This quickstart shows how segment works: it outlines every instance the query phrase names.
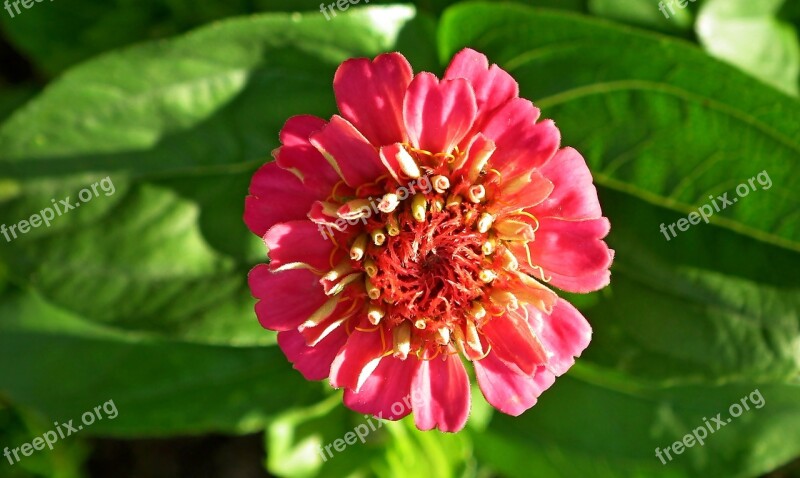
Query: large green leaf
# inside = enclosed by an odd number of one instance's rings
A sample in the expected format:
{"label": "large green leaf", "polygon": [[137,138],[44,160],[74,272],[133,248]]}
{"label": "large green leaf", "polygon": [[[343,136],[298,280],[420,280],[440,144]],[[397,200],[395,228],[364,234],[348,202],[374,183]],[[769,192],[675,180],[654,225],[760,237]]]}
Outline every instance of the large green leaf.
{"label": "large green leaf", "polygon": [[[543,476],[554,477],[595,476],[601,478],[673,478],[703,476],[747,477],[758,476],[797,455],[796,429],[800,426],[800,385],[742,385],[718,387],[703,385],[654,390],[638,384],[628,376],[616,377],[610,373],[585,370],[579,364],[577,372],[559,379],[554,387],[543,395],[536,406],[520,418],[499,416],[492,423],[488,434],[475,436],[477,456],[509,477],[528,477],[532,468]],[[693,446],[684,449],[679,456],[670,451],[671,460],[662,452],[698,428],[705,427],[707,421],[712,428],[701,447],[697,441],[686,441]],[[731,416],[729,408],[746,397],[749,410],[732,410],[738,417]],[[661,449],[665,464],[656,456],[656,448]],[[723,429],[713,419],[719,413]]]}
{"label": "large green leaf", "polygon": [[12,225],[69,196],[74,204],[79,191],[106,177],[113,185],[79,209],[56,218],[50,227],[41,227],[16,239],[0,252],[18,283],[33,284],[52,303],[92,320],[131,330],[156,331],[204,342],[254,344],[272,340],[256,323],[245,281],[247,270],[266,255],[263,244],[246,229],[241,219],[250,176],[277,145],[277,134],[286,119],[300,112],[327,116],[334,112],[332,80],[336,65],[350,56],[371,56],[391,48],[412,49],[421,64],[435,60],[433,50],[419,48],[431,35],[431,23],[408,6],[352,10],[329,23],[318,13],[302,16],[266,15],[221,23],[171,41],[148,44],[107,55],[70,71],[0,127],[0,223]]}
{"label": "large green leaf", "polygon": [[370,476],[387,477],[432,475],[438,477],[475,477],[476,465],[472,459],[472,445],[467,435],[418,431],[411,417],[395,422],[381,420],[352,412],[341,405],[341,392],[331,394],[326,400],[312,406],[288,410],[270,423],[266,437],[268,470],[277,476],[295,478],[315,477],[319,478],[362,477]]}
{"label": "large green leaf", "polygon": [[709,53],[739,67],[765,82],[791,94],[797,95],[800,78],[800,41],[796,28],[790,24],[778,19],[777,15],[784,3],[794,3],[783,0],[761,0],[757,2],[745,0],[707,0],[700,10],[695,28],[701,42]]}
{"label": "large green leaf", "polygon": [[[168,37],[223,18],[260,12],[310,12],[306,15],[320,21],[318,30],[338,29],[334,25],[348,15],[337,8],[326,10],[329,21],[320,10],[322,2],[318,0],[293,0],[289,2],[278,2],[271,0],[110,0],[73,0],[68,2],[48,2],[14,17],[5,14],[0,17],[0,25],[16,46],[30,57],[38,67],[50,74],[55,74],[79,62],[106,51],[138,42]],[[438,12],[454,1],[450,0],[433,0],[418,2],[421,8]],[[361,0],[356,6],[398,3],[392,0]],[[556,0],[543,0],[555,4]],[[352,5],[345,3],[348,11]],[[341,23],[351,24],[347,19]]]}
{"label": "large green leaf", "polygon": [[31,408],[48,420],[66,423],[73,418],[77,427],[82,414],[112,400],[118,414],[115,418],[98,421],[81,431],[81,435],[154,436],[216,432],[245,433],[261,430],[271,417],[293,404],[310,403],[320,398],[321,386],[305,381],[287,362],[278,347],[246,347],[214,346],[165,340],[142,334],[121,333],[109,328],[97,325],[48,304],[35,294],[15,292],[4,295],[0,304],[0,395]]}
{"label": "large green leaf", "polygon": [[[755,387],[771,390],[779,404],[767,420],[751,417],[742,433],[773,441],[779,435],[790,436],[800,413],[795,382],[800,370],[800,227],[797,219],[800,202],[791,192],[798,187],[800,103],[712,59],[682,41],[616,27],[576,16],[517,7],[499,9],[487,3],[455,7],[445,14],[440,30],[440,54],[443,59],[467,45],[484,52],[519,79],[522,95],[533,100],[561,128],[564,145],[574,146],[585,155],[601,192],[601,203],[613,226],[608,241],[617,251],[610,287],[585,304],[584,311],[595,327],[594,339],[572,379],[562,379],[523,420],[497,419],[489,429],[502,432],[520,460],[526,447],[542,448],[533,461],[555,476],[574,476],[601,468],[607,476],[750,476],[773,468],[800,452],[800,440],[792,437],[771,448],[740,437],[718,440],[688,454],[681,463],[663,467],[653,454],[655,446],[668,446],[704,415],[724,408]],[[726,192],[735,203],[668,240],[660,231],[661,224],[670,225]],[[483,456],[511,476],[521,476],[521,463],[502,455],[503,445],[480,447],[492,440],[481,440],[477,446]],[[735,190],[743,182],[748,189],[740,198]],[[533,432],[509,438],[523,428]],[[661,416],[666,406],[674,416]]]}

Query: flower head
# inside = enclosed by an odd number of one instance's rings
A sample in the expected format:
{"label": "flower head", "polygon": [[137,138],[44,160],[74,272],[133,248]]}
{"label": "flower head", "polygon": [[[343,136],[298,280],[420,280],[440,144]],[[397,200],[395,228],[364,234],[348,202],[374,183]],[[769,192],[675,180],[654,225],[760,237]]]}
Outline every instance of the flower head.
{"label": "flower head", "polygon": [[245,223],[268,244],[270,263],[255,267],[249,277],[259,319],[264,328],[278,331],[278,343],[290,361],[309,380],[329,379],[332,386],[345,389],[344,404],[357,411],[396,420],[412,412],[419,429],[461,430],[471,409],[469,379],[461,358],[472,362],[480,388],[489,403],[501,411],[516,416],[534,405],[539,395],[571,366],[590,341],[591,327],[575,308],[557,296],[551,287],[573,292],[588,292],[607,286],[613,253],[603,241],[610,224],[602,215],[590,173],[582,156],[572,148],[559,149],[560,134],[552,120],[538,121],[540,111],[529,101],[518,97],[518,85],[510,75],[476,51],[465,49],[455,56],[441,81],[427,71],[414,76],[406,59],[398,53],[383,54],[374,59],[348,59],[338,68],[333,82],[340,114],[327,121],[306,115],[289,118],[281,133],[274,160],[255,173],[246,202]]}

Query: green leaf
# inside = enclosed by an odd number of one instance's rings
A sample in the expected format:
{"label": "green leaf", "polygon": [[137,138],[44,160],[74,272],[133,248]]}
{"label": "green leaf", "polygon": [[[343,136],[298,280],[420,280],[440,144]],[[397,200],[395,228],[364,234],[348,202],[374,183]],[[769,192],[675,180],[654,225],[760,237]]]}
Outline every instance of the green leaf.
{"label": "green leaf", "polygon": [[[175,40],[142,45],[102,57],[69,71],[0,128],[0,222],[12,226],[69,197],[74,204],[80,191],[106,177],[109,185],[79,209],[57,216],[49,227],[41,227],[14,239],[0,253],[0,258],[8,262],[16,283],[31,284],[55,305],[94,321],[127,330],[146,331],[208,343],[246,345],[270,343],[275,337],[258,326],[245,280],[251,265],[265,260],[265,247],[242,223],[244,199],[253,171],[268,159],[283,123],[294,114],[315,114],[327,117],[334,112],[332,78],[338,63],[351,56],[370,56],[402,45],[415,49],[432,36],[432,23],[408,7],[353,9],[329,24],[321,14],[258,16],[216,24]],[[429,48],[417,56],[423,62],[434,53]]]}
{"label": "green leaf", "polygon": [[[658,30],[671,31],[677,31],[690,29],[693,22],[693,14],[686,8],[680,8],[680,3],[673,0],[671,4],[669,0],[657,3],[651,0],[589,0],[589,11],[594,15]],[[687,5],[689,0],[683,0]],[[669,4],[673,5],[670,10]]]}
{"label": "green leaf", "polygon": [[296,478],[316,477],[325,478],[378,476],[384,477],[433,475],[439,477],[465,477],[475,476],[471,442],[466,434],[449,434],[437,432],[421,432],[415,427],[411,416],[397,422],[376,419],[352,412],[342,405],[342,393],[336,392],[323,401],[310,407],[292,409],[282,414],[270,423],[266,437],[268,471],[276,476]]}
{"label": "green leaf", "polygon": [[51,421],[79,420],[84,413],[111,400],[118,411],[116,418],[97,421],[80,432],[81,436],[160,436],[216,432],[249,433],[262,429],[270,418],[290,406],[312,403],[320,398],[319,385],[305,381],[290,365],[277,347],[246,347],[214,346],[159,339],[148,335],[123,333],[87,321],[76,315],[49,305],[35,294],[7,293],[0,303],[0,393],[15,403],[25,404]]}
{"label": "green leaf", "polygon": [[[3,468],[3,477],[8,478],[85,478],[85,474],[81,469],[88,454],[87,448],[83,442],[76,440],[58,442],[50,449],[35,450],[31,456],[25,456],[17,449],[18,462],[13,455],[13,450],[26,443],[30,444],[35,439],[53,428],[53,423],[43,419],[35,412],[18,407],[3,407],[0,399],[0,440],[5,452],[6,446],[12,454],[8,457],[4,456],[0,464]],[[12,460],[12,464],[5,460]]]}
{"label": "green leaf", "polygon": [[695,28],[698,36],[705,49],[712,55],[736,66],[769,84],[792,95],[797,95],[800,76],[800,42],[796,28],[792,25],[778,19],[777,15],[786,0],[763,0],[756,2],[745,0],[707,0],[700,10]]}
{"label": "green leaf", "polygon": [[[774,91],[723,64],[709,59],[699,50],[687,44],[658,35],[635,32],[574,15],[528,9],[516,6],[499,9],[480,3],[450,9],[444,17],[440,29],[440,57],[446,59],[467,44],[486,53],[510,71],[521,85],[521,95],[533,100],[543,111],[543,116],[557,119],[565,144],[575,146],[585,155],[598,183],[644,201],[687,214],[710,201],[709,195],[731,194],[739,184],[753,179],[752,196],[712,216],[710,222],[744,235],[800,252],[800,221],[796,221],[800,200],[792,191],[800,186],[797,133],[800,129],[800,102]],[[776,182],[768,190],[755,179],[763,171]],[[715,80],[725,77],[724,85]]]}
{"label": "green leaf", "polygon": [[[543,476],[596,476],[600,478],[679,478],[687,476],[723,476],[735,478],[758,476],[795,457],[800,440],[791,431],[800,426],[800,385],[747,385],[725,386],[700,385],[665,389],[654,389],[636,384],[632,378],[599,371],[588,371],[579,365],[568,376],[559,378],[554,386],[543,395],[536,406],[519,418],[497,415],[487,434],[475,437],[477,456],[509,477],[528,477],[533,469]],[[712,428],[701,447],[697,441],[677,455],[672,452],[670,461],[663,451],[698,428],[706,427],[707,421]],[[730,408],[745,398],[750,409],[733,410],[739,417],[731,417]],[[713,419],[720,412],[724,428],[718,428]],[[656,456],[656,447],[662,450],[665,464]]]}
{"label": "green leaf", "polygon": [[[80,62],[104,52],[143,41],[158,39],[185,32],[197,27],[229,17],[265,12],[308,12],[305,17],[319,19],[320,31],[339,28],[333,25],[358,8],[369,5],[398,3],[392,0],[361,0],[353,6],[346,2],[346,11],[326,9],[330,20],[326,21],[321,9],[321,3],[331,4],[336,1],[294,0],[290,2],[276,2],[272,0],[135,0],[72,0],[68,3],[50,2],[39,5],[29,11],[22,9],[22,13],[13,17],[4,13],[0,18],[0,23],[12,42],[32,59],[37,66],[48,74],[55,75]],[[439,12],[453,1],[448,0],[419,1],[421,8]],[[40,35],[40,31],[47,31],[48,35]],[[545,0],[553,4],[556,0]],[[340,23],[351,23],[347,20]]]}
{"label": "green leaf", "polygon": [[[562,378],[522,420],[497,417],[490,426],[491,437],[476,442],[478,454],[508,476],[522,476],[532,467],[552,476],[752,476],[778,466],[800,452],[800,440],[775,438],[792,435],[800,413],[796,400],[800,358],[800,224],[796,220],[800,204],[796,198],[800,121],[800,103],[707,56],[684,42],[602,23],[574,15],[477,3],[452,8],[445,15],[439,30],[441,59],[468,45],[486,53],[520,81],[521,96],[531,99],[562,129],[562,144],[575,147],[585,156],[599,187],[603,209],[613,225],[607,241],[616,251],[611,286],[584,303],[583,310],[595,329],[592,343],[569,378]],[[656,446],[664,448],[697,425],[702,416],[720,411],[757,387],[774,400],[759,413],[775,413],[739,419],[743,435],[726,434],[664,467],[653,454]],[[674,224],[726,193],[737,202],[713,213],[709,220],[665,238],[660,227]]]}

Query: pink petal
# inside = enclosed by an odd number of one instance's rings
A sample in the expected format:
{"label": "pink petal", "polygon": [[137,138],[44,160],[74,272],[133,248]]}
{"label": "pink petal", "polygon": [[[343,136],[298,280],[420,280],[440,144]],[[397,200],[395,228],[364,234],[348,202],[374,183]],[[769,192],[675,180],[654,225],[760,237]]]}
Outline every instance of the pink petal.
{"label": "pink petal", "polygon": [[288,359],[299,372],[308,380],[321,380],[329,376],[331,364],[334,358],[346,341],[347,336],[343,326],[334,331],[313,347],[307,346],[304,337],[296,330],[283,331],[278,333],[278,344]]}
{"label": "pink petal", "polygon": [[509,366],[495,355],[491,353],[480,361],[473,361],[476,377],[480,388],[484,396],[489,403],[501,412],[514,416],[518,416],[535,404],[541,393],[552,385],[555,379],[554,375],[542,367],[538,367],[532,375],[526,375]]}
{"label": "pink petal", "polygon": [[378,56],[372,61],[364,58],[350,59],[341,64],[337,70],[333,83],[338,107],[342,115],[348,120],[375,146],[407,141],[402,114],[403,99],[413,75],[412,69],[405,57],[398,53],[387,53]]}
{"label": "pink petal", "polygon": [[540,172],[554,184],[554,189],[550,196],[541,204],[531,211],[536,217],[555,217],[573,220],[584,219],[594,219],[602,216],[601,210],[591,173],[583,157],[574,149],[568,147],[561,150],[540,168]]}
{"label": "pink petal", "polygon": [[591,340],[592,332],[591,326],[579,311],[568,302],[560,298],[550,315],[528,306],[530,323],[551,355],[545,367],[557,376],[564,374],[574,363],[574,357],[578,357],[588,346]]}
{"label": "pink petal", "polygon": [[[550,280],[551,284],[563,290],[576,293],[589,293],[606,287],[610,282],[610,269],[603,268],[598,270],[589,272],[584,274],[579,277],[574,277],[558,274],[552,271],[547,271],[547,276]],[[609,263],[613,258],[614,251],[609,249]],[[532,271],[531,273],[537,274],[538,278],[538,272]]]}
{"label": "pink petal", "polygon": [[291,221],[273,226],[267,233],[264,238],[269,249],[270,269],[274,270],[288,264],[297,263],[304,263],[320,271],[326,271],[332,268],[330,261],[331,250],[335,247],[332,241],[320,232],[319,226],[307,220]]}
{"label": "pink petal", "polygon": [[489,67],[487,56],[466,47],[454,56],[444,75],[444,79],[464,78],[470,82],[474,90],[478,109],[478,122],[492,111],[512,99],[518,96],[519,88],[517,83],[510,74],[494,64]]}
{"label": "pink petal", "polygon": [[261,167],[253,176],[250,187],[250,195],[246,197],[245,204],[244,221],[251,231],[261,237],[273,226],[278,223],[305,218],[313,203],[318,199],[317,194],[305,187],[298,177],[288,171],[281,168],[275,163],[268,163]]}
{"label": "pink petal", "polygon": [[554,188],[553,184],[536,170],[533,170],[520,176],[513,181],[504,183],[498,199],[499,206],[497,210],[503,212],[509,212],[534,206],[540,204],[550,195]]}
{"label": "pink petal", "polygon": [[537,366],[547,363],[547,354],[540,340],[536,336],[527,321],[512,313],[507,313],[500,316],[493,317],[480,328],[480,332],[486,337],[492,348],[492,353],[505,362],[518,367],[521,372],[527,375],[533,374]]}
{"label": "pink petal", "polygon": [[419,430],[429,430],[438,427],[441,431],[456,432],[462,429],[467,421],[471,404],[469,381],[466,371],[461,361],[457,355],[446,355],[437,357],[431,360],[422,360],[412,382],[412,395],[422,399],[413,401],[414,421]]}
{"label": "pink petal", "polygon": [[291,171],[298,175],[305,186],[316,193],[318,197],[326,197],[341,179],[337,173],[309,141],[310,136],[324,127],[327,123],[320,118],[308,115],[293,116],[287,121],[280,133],[280,139],[282,146],[275,151],[276,163],[283,168]]}
{"label": "pink petal", "polygon": [[378,365],[386,347],[392,340],[380,326],[377,330],[365,331],[375,328],[364,318],[357,329],[352,331],[346,344],[334,360],[331,371],[330,381],[332,386],[336,388],[346,387],[357,392]]}
{"label": "pink petal", "polygon": [[441,152],[450,152],[465,136],[469,132],[477,114],[475,95],[468,81],[462,78],[439,81],[432,73],[423,72],[414,77],[407,91],[404,102],[404,119],[410,142],[414,147],[434,153]]}
{"label": "pink petal", "polygon": [[381,161],[377,150],[351,123],[339,116],[333,116],[330,122],[322,130],[312,134],[310,141],[344,180],[346,184],[354,188],[373,181],[387,172]]}
{"label": "pink petal", "polygon": [[259,321],[263,327],[271,330],[282,331],[294,329],[307,320],[309,316],[321,307],[327,299],[319,282],[319,277],[306,269],[297,269],[276,273],[270,272],[268,264],[261,264],[251,270],[248,277],[249,285],[254,298],[260,299],[255,308]]}
{"label": "pink petal", "polygon": [[344,401],[345,405],[355,411],[391,420],[398,420],[408,415],[412,410],[411,396],[410,391],[413,377],[419,367],[420,361],[415,357],[410,356],[405,361],[386,355],[366,381],[358,393],[348,389],[344,391]]}
{"label": "pink petal", "polygon": [[[584,276],[592,276],[592,284],[598,272],[608,270],[614,255],[603,240],[609,230],[609,223],[606,218],[578,221],[568,221],[552,218],[539,219],[540,227],[536,234],[536,240],[529,244],[532,262],[542,267],[547,275],[552,275],[551,285],[574,292],[574,289],[567,289],[571,284],[563,282],[551,274],[580,278]],[[526,263],[527,259],[517,256],[521,263]],[[579,292],[588,292],[586,289]]]}
{"label": "pink petal", "polygon": [[481,172],[484,170],[496,148],[495,143],[480,133],[479,133],[472,137],[466,148],[466,153],[461,161],[453,165],[454,169],[453,176],[455,177],[464,176],[470,183],[474,183],[479,177]]}
{"label": "pink petal", "polygon": [[528,172],[546,163],[557,151],[560,141],[560,131],[550,119],[535,123],[540,111],[529,101],[518,97],[508,102],[492,114],[486,124],[480,131],[496,143],[497,149],[492,156],[490,163],[492,167],[502,172],[505,177],[513,177],[522,172]]}

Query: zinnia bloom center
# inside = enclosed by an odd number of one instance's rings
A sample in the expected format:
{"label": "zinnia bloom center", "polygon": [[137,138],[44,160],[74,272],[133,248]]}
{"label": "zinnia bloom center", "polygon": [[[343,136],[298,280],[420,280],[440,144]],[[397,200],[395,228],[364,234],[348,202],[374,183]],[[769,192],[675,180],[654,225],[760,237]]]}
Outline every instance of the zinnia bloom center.
{"label": "zinnia bloom center", "polygon": [[[486,320],[486,310],[482,304],[488,301],[491,284],[508,264],[495,256],[498,241],[489,231],[495,218],[485,207],[486,192],[500,175],[482,170],[475,184],[460,178],[450,179],[452,163],[463,158],[460,152],[435,154],[407,147],[397,152],[399,158],[413,159],[419,170],[409,171],[419,189],[409,195],[390,185],[379,205],[380,213],[369,218],[365,234],[355,237],[349,246],[353,267],[366,273],[365,289],[370,301],[370,320],[376,326],[382,321],[394,331],[394,356],[405,359],[410,351],[422,358],[441,354],[440,348],[448,346],[452,335],[463,335],[463,330],[476,331],[482,320]],[[349,203],[354,206],[364,199],[355,199]]]}

